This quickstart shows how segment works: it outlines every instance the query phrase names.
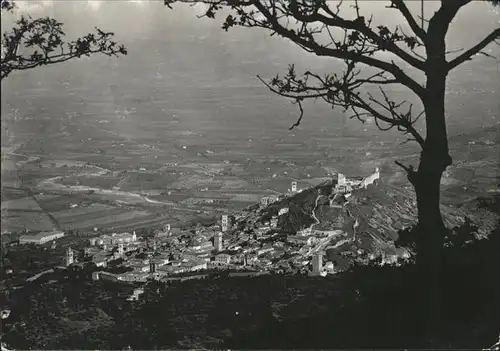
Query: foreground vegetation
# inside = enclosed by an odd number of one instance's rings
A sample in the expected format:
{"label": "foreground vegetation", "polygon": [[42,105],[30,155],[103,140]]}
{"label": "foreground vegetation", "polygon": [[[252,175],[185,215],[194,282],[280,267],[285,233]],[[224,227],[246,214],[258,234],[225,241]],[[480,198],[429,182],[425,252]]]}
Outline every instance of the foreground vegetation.
{"label": "foreground vegetation", "polygon": [[[22,349],[121,349],[129,346],[135,349],[222,347],[237,348],[361,348],[365,347],[384,348],[412,347],[421,348],[482,348],[494,343],[498,335],[499,318],[495,312],[500,307],[498,278],[500,264],[497,252],[500,241],[500,226],[485,239],[477,240],[473,234],[475,227],[469,223],[461,228],[457,228],[449,238],[445,249],[442,315],[442,323],[439,332],[431,335],[419,328],[417,315],[421,312],[416,266],[410,263],[402,266],[357,266],[342,274],[327,278],[311,278],[299,275],[293,276],[273,275],[250,278],[240,277],[209,276],[205,279],[167,285],[151,282],[147,286],[146,291],[139,302],[125,301],[135,286],[91,280],[92,268],[81,272],[56,272],[10,294],[8,300],[13,312],[4,325],[2,338],[12,347]],[[483,203],[493,210],[500,203],[498,199]],[[411,241],[411,235],[406,234],[407,244]]]}

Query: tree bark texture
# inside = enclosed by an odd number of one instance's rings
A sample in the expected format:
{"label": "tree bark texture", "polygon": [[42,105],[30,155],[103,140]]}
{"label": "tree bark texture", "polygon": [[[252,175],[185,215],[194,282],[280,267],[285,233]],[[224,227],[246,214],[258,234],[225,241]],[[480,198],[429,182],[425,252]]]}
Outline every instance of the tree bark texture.
{"label": "tree bark texture", "polygon": [[422,330],[426,335],[437,332],[440,328],[441,306],[441,276],[442,254],[446,229],[443,220],[440,209],[440,189],[441,177],[447,166],[451,165],[452,161],[449,154],[445,112],[445,98],[447,74],[445,52],[445,38],[447,27],[442,23],[436,22],[430,24],[426,44],[427,57],[426,68],[427,79],[425,89],[424,103],[426,124],[426,137],[420,159],[420,163],[414,181],[414,185],[417,197],[418,217],[417,266],[419,270],[422,301]]}

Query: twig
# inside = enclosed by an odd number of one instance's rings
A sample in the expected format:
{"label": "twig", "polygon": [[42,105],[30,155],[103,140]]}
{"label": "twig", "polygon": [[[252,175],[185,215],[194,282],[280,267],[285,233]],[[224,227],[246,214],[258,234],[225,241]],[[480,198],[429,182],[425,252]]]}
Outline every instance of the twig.
{"label": "twig", "polygon": [[289,130],[293,130],[296,127],[300,126],[300,124],[302,120],[304,113],[304,112],[301,101],[302,100],[298,99],[294,101],[296,102],[291,102],[298,105],[300,110],[300,114],[297,120],[294,124],[289,127]]}

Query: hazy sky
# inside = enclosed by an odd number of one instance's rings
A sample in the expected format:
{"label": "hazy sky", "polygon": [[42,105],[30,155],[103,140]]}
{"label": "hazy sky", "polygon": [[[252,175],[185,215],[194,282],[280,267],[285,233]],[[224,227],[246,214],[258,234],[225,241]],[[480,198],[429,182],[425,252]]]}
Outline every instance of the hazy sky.
{"label": "hazy sky", "polygon": [[[96,25],[102,26],[109,30],[115,31],[119,37],[126,37],[130,39],[136,39],[142,37],[163,38],[168,39],[174,34],[180,38],[188,33],[182,32],[168,33],[174,29],[182,29],[190,33],[224,35],[212,31],[220,28],[220,20],[197,19],[195,14],[201,14],[206,5],[200,4],[193,6],[182,4],[174,4],[174,12],[163,5],[163,0],[91,0],[87,1],[69,0],[55,0],[31,1],[16,1],[20,12],[27,13],[33,16],[51,15],[56,17],[65,23],[68,33],[81,33],[92,28]],[[499,24],[499,13],[492,6],[481,1],[477,1],[463,8],[451,26],[449,37],[451,46],[467,45],[483,36]],[[402,18],[398,11],[386,8],[388,1],[376,0],[360,1],[362,13],[369,15],[373,12],[375,22],[389,25],[402,24]],[[430,17],[440,2],[426,0],[425,5],[425,16]],[[415,14],[419,14],[420,10],[419,1],[413,0],[407,2],[409,7]],[[238,37],[244,38],[254,38],[253,31],[238,31]],[[8,28],[7,21],[1,27]],[[346,0],[344,7],[348,8],[349,4]]]}
{"label": "hazy sky", "polygon": [[[53,93],[64,94],[63,80],[75,89],[86,88],[117,101],[124,95],[150,96],[154,94],[168,96],[187,94],[205,97],[206,91],[200,93],[201,88],[263,87],[256,78],[257,74],[268,77],[283,73],[288,63],[296,63],[301,69],[315,69],[321,71],[333,71],[339,66],[338,62],[308,54],[291,43],[276,36],[270,37],[268,32],[258,29],[235,28],[226,33],[220,29],[222,15],[215,20],[196,18],[203,10],[203,5],[189,6],[185,4],[176,4],[173,11],[164,6],[162,1],[119,0],[99,1],[78,1],[74,0],[34,1],[16,1],[21,13],[28,13],[33,17],[49,15],[63,22],[69,38],[86,34],[96,26],[104,30],[115,32],[117,41],[126,45],[130,55],[117,59],[95,57],[13,74],[3,83],[2,100],[10,102],[8,107],[23,105],[23,93],[41,85]],[[492,100],[498,90],[498,61],[478,56],[473,62],[466,64],[450,76],[449,84],[452,88],[466,91],[476,105],[470,104],[461,97],[460,103],[449,107],[449,111],[462,111],[466,117],[478,111],[477,104],[484,104],[484,111],[480,111],[481,124],[490,122],[493,115],[498,115],[498,104]],[[448,36],[448,46],[450,50],[469,47],[482,38],[499,25],[499,13],[489,4],[479,1],[468,5],[461,11],[452,24]],[[388,1],[373,1],[361,1],[361,9],[367,17],[373,12],[375,22],[391,26],[402,23],[402,18],[396,10],[386,8]],[[431,1],[425,1],[426,16],[431,16],[439,3]],[[412,0],[407,2],[413,11],[419,11],[419,1]],[[2,16],[2,31],[9,28],[10,18]],[[500,55],[498,47],[492,46],[488,48],[492,54]],[[280,100],[281,106],[290,113],[289,105]],[[224,92],[220,90],[218,99],[224,100]],[[228,105],[234,102],[227,100],[223,104]]]}
{"label": "hazy sky", "polygon": [[[194,54],[199,55],[199,50],[202,46],[207,55],[206,59],[215,59],[211,62],[204,62],[205,73],[210,76],[210,71],[225,69],[221,65],[235,63],[236,58],[245,57],[241,63],[242,75],[246,76],[246,71],[255,68],[250,65],[245,66],[245,61],[263,61],[252,74],[254,78],[256,74],[274,74],[268,64],[280,62],[293,63],[313,68],[330,70],[335,61],[316,57],[305,52],[293,44],[277,36],[269,37],[269,32],[259,29],[235,28],[226,33],[220,29],[223,16],[219,16],[216,20],[198,19],[195,15],[203,13],[204,5],[175,4],[173,11],[163,5],[163,0],[113,0],[101,1],[55,0],[31,1],[16,1],[20,13],[27,13],[34,17],[47,15],[55,17],[64,23],[68,38],[84,35],[96,26],[104,30],[115,32],[118,41],[126,45],[129,50],[129,56],[120,60],[120,63],[107,61],[106,65],[116,66],[123,64],[138,70],[140,64],[151,64],[154,57],[155,64],[161,64],[181,57],[185,62],[196,61],[197,57],[188,57]],[[469,47],[485,36],[500,24],[498,10],[484,1],[476,1],[463,8],[452,24],[448,36],[448,49],[453,50]],[[361,1],[361,10],[366,17],[373,13],[375,24],[382,23],[391,27],[405,22],[397,10],[385,8],[389,1],[377,0]],[[430,17],[440,3],[436,1],[425,1],[425,16]],[[51,71],[51,68],[40,68],[35,72],[24,72],[18,76],[26,77]],[[406,2],[416,16],[420,10],[419,1],[411,0]],[[495,61],[478,57],[476,61],[491,67],[495,67]],[[2,31],[9,28],[10,16],[2,16]],[[73,68],[74,61],[66,65],[58,66],[58,71]],[[487,49],[493,54],[500,53],[498,47],[491,46]],[[93,62],[102,62],[101,58],[93,58]],[[345,1],[343,6],[349,10],[349,3]],[[78,75],[79,71],[73,71],[71,75]]]}

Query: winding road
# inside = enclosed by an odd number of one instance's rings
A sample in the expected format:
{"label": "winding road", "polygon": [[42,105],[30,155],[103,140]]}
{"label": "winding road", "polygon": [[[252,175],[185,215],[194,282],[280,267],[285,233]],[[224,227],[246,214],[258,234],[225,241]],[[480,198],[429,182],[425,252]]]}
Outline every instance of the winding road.
{"label": "winding road", "polygon": [[[322,238],[315,246],[308,249],[304,256],[308,256],[323,250],[334,237],[339,235],[338,230],[328,231],[328,234],[326,238]],[[353,237],[344,239],[339,241],[334,245],[329,248],[336,248],[342,245],[355,240],[356,227],[360,226],[358,222],[352,215],[350,211],[346,207],[347,215],[355,220],[353,224],[353,230],[354,234]],[[320,224],[320,222],[315,213],[317,209],[320,198],[325,197],[325,196],[320,194],[316,199],[314,207],[311,214],[312,218],[316,221],[305,231],[309,231],[311,234],[315,225]]]}
{"label": "winding road", "polygon": [[318,224],[320,224],[320,222],[315,213],[316,210],[318,206],[319,199],[325,196],[320,194],[318,196],[315,201],[315,205],[312,211],[311,215],[315,221],[315,223],[311,224],[311,225],[307,230],[307,231],[312,232],[314,226]]}
{"label": "winding road", "polygon": [[[62,177],[54,177],[41,181],[36,187],[41,190],[46,190],[62,192],[84,192],[93,191],[97,194],[102,195],[120,196],[130,198],[130,203],[143,202],[152,204],[163,205],[173,207],[179,207],[176,203],[171,202],[167,202],[156,200],[151,199],[143,195],[138,193],[121,191],[116,190],[102,189],[93,187],[85,186],[68,186],[57,183]],[[184,210],[196,212],[198,210],[182,208]],[[117,200],[124,204],[128,202],[121,200]]]}

